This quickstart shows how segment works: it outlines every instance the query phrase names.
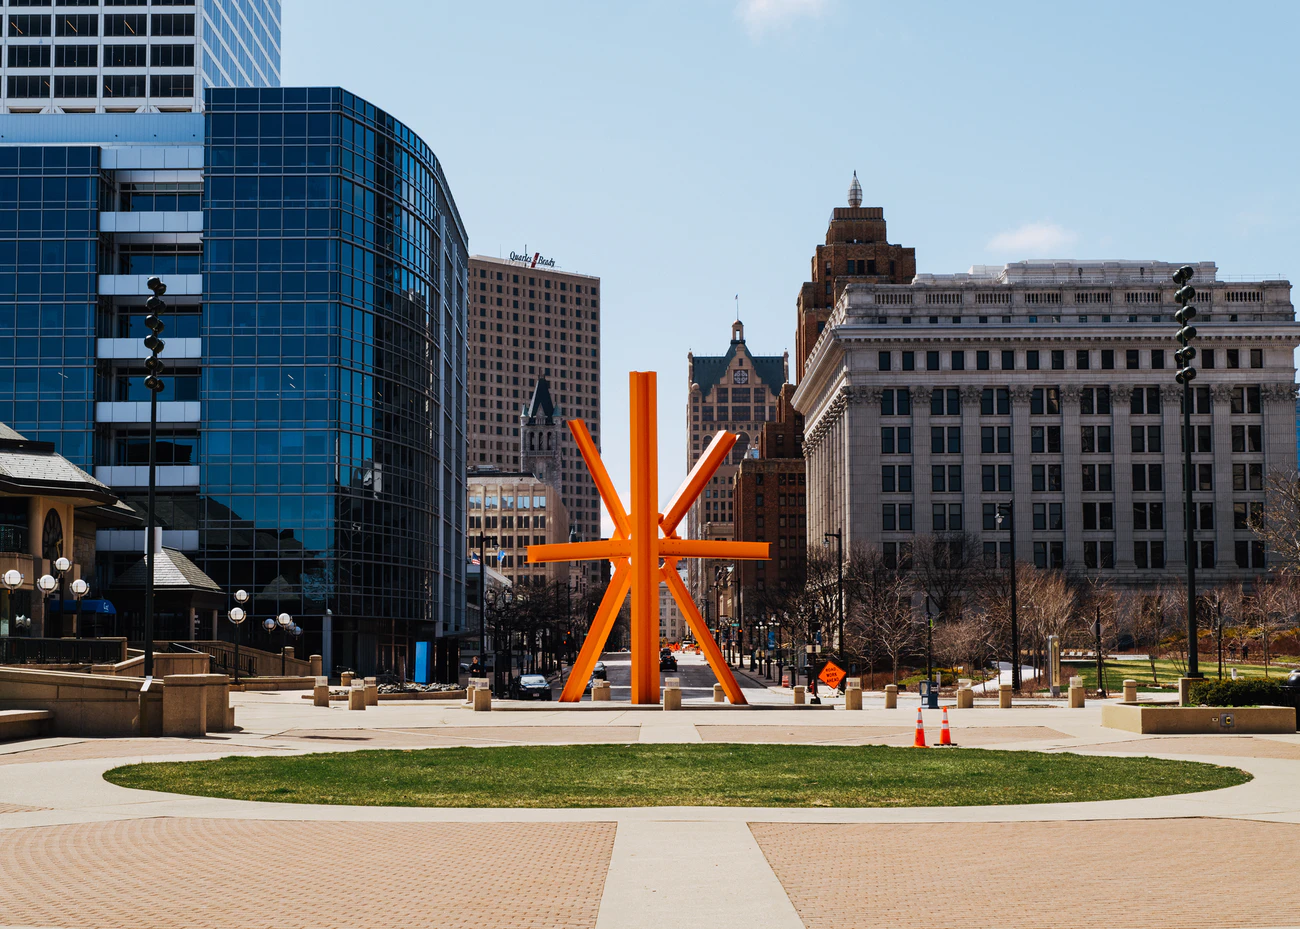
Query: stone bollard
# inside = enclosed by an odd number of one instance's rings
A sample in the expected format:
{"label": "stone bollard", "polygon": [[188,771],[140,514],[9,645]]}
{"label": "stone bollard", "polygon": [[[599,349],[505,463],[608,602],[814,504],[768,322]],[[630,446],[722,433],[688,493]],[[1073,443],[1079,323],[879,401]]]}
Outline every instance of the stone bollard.
{"label": "stone bollard", "polygon": [[472,692],[473,696],[472,701],[472,709],[475,711],[490,711],[492,708],[492,697],[490,689],[484,688],[475,688]]}
{"label": "stone bollard", "polygon": [[322,655],[309,655],[310,669],[311,676],[317,677],[322,674]]}
{"label": "stone bollard", "polygon": [[885,686],[885,709],[896,709],[898,698],[898,687],[894,684],[890,684]]}
{"label": "stone bollard", "polygon": [[1071,684],[1068,691],[1069,703],[1069,708],[1083,708],[1085,705],[1085,691],[1082,684],[1077,685]]}
{"label": "stone bollard", "polygon": [[1190,699],[1190,687],[1194,679],[1186,677],[1180,677],[1178,682],[1179,706],[1188,706]]}
{"label": "stone bollard", "polygon": [[378,690],[377,679],[374,677],[366,677],[364,680],[366,706],[378,706]]}
{"label": "stone bollard", "polygon": [[349,671],[343,671],[340,675],[341,686],[346,687],[350,687],[353,679],[353,672]]}
{"label": "stone bollard", "polygon": [[662,693],[662,698],[663,708],[665,711],[680,710],[682,705],[682,699],[681,688],[676,686],[668,686],[663,688]]}
{"label": "stone bollard", "polygon": [[959,679],[956,697],[957,701],[956,708],[961,709],[968,709],[973,708],[973,692],[970,679]]}
{"label": "stone bollard", "polygon": [[718,703],[725,702],[725,695],[723,687],[720,683],[715,683],[713,686],[713,702]]}
{"label": "stone bollard", "polygon": [[351,683],[348,693],[348,709],[364,711],[366,708],[366,691],[364,683],[360,678]]}
{"label": "stone bollard", "polygon": [[200,737],[207,734],[207,711],[206,700],[209,675],[181,675],[168,675],[163,678],[162,723],[162,736]]}
{"label": "stone bollard", "polygon": [[1138,701],[1137,692],[1137,680],[1127,679],[1123,681],[1123,702],[1128,703],[1135,703]]}
{"label": "stone bollard", "polygon": [[317,707],[328,707],[330,700],[330,693],[327,677],[317,676],[315,682],[313,689],[313,705]]}
{"label": "stone bollard", "polygon": [[1009,683],[1001,683],[999,686],[999,708],[1011,708],[1012,704],[1012,685]]}
{"label": "stone bollard", "polygon": [[597,681],[593,684],[592,693],[592,701],[609,701],[612,699],[611,694],[611,687],[608,681]]}
{"label": "stone bollard", "polygon": [[850,678],[846,680],[845,701],[845,710],[861,710],[863,707],[863,695],[860,678]]}
{"label": "stone bollard", "polygon": [[805,704],[805,687],[802,685],[795,685],[793,688],[793,704],[797,706]]}

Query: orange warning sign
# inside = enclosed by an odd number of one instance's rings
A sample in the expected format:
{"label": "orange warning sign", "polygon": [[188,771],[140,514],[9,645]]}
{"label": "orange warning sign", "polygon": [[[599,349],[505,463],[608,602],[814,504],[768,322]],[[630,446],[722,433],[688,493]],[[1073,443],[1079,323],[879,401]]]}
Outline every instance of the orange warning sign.
{"label": "orange warning sign", "polygon": [[834,690],[837,688],[846,675],[846,672],[831,660],[827,660],[819,674],[818,679]]}

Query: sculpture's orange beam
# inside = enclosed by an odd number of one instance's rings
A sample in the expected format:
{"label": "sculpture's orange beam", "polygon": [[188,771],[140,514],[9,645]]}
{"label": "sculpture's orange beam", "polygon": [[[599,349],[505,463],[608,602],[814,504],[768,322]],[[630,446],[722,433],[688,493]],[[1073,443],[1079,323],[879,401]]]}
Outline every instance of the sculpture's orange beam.
{"label": "sculpture's orange beam", "polygon": [[733,705],[743,705],[748,704],[739,685],[723,657],[675,567],[675,559],[666,562],[660,573],[692,630],[696,640],[724,691]]}
{"label": "sculpture's orange beam", "polygon": [[630,447],[630,475],[631,571],[631,703],[636,704],[658,703],[660,678],[657,656],[659,622],[658,611],[659,550],[658,475],[656,377],[655,372],[630,372],[629,391],[631,412]]}
{"label": "sculpture's orange beam", "polygon": [[560,702],[579,702],[594,668],[601,654],[631,583],[631,565],[625,560],[617,565],[607,589],[586,636],[583,645],[567,679],[560,698]]}
{"label": "sculpture's orange beam", "polygon": [[686,480],[673,497],[660,521],[660,526],[665,536],[672,536],[679,524],[737,441],[737,436],[724,430],[717,433],[708,448],[689,473]]}
{"label": "sculpture's orange beam", "polygon": [[721,560],[768,560],[770,556],[769,542],[743,542],[712,540],[670,538],[659,541],[659,553],[666,557],[694,557]]}
{"label": "sculpture's orange beam", "polygon": [[537,563],[594,560],[608,560],[621,557],[626,558],[631,554],[631,542],[626,539],[614,539],[585,542],[537,544],[528,546],[528,563]]}
{"label": "sculpture's orange beam", "polygon": [[598,451],[583,420],[576,419],[568,421],[569,428],[615,526],[615,530],[625,538],[631,535],[630,523],[613,483],[604,467]]}

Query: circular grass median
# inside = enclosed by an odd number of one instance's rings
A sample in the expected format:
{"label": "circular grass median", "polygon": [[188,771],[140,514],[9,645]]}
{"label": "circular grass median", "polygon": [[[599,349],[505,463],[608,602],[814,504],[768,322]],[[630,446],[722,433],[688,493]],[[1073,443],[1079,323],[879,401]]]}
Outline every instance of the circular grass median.
{"label": "circular grass median", "polygon": [[218,760],[127,765],[106,772],[106,780],[123,787],[244,800],[377,806],[550,808],[666,806],[814,807],[960,806],[1070,802],[1137,798],[1211,790],[1245,783],[1251,776],[1236,768],[1142,757],[1116,757],[981,750],[923,750],[877,746],[858,747],[730,744],[646,745],[637,744],[374,750],[281,757],[228,757]]}

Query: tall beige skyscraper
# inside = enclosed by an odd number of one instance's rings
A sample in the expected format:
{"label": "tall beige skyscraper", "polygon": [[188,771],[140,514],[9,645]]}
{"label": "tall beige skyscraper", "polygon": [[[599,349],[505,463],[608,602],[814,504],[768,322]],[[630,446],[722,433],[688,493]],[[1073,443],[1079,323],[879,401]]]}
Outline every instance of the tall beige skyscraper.
{"label": "tall beige skyscraper", "polygon": [[[558,270],[539,254],[515,255],[508,259],[474,256],[470,258],[469,405],[469,462],[472,467],[490,465],[513,469],[520,466],[520,418],[533,396],[538,380],[545,377],[557,419],[582,418],[600,447],[600,277]],[[600,538],[600,500],[567,428],[560,430],[560,497],[581,540]]]}

